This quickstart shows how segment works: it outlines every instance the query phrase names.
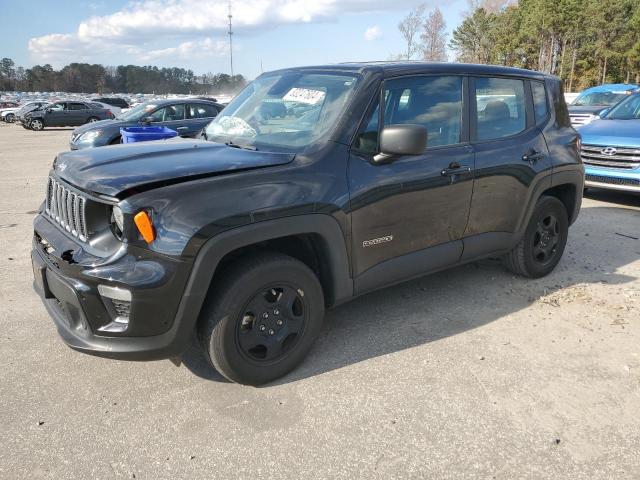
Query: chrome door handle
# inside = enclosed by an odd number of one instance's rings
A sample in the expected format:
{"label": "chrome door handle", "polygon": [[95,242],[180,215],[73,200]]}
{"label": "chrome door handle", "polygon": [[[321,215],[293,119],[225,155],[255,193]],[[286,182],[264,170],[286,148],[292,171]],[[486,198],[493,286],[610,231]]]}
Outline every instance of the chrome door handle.
{"label": "chrome door handle", "polygon": [[447,176],[458,175],[471,172],[471,167],[464,165],[454,165],[442,170],[441,173],[442,176]]}
{"label": "chrome door handle", "polygon": [[522,161],[528,162],[530,163],[534,163],[545,158],[544,154],[540,152],[533,151],[529,153],[522,156]]}

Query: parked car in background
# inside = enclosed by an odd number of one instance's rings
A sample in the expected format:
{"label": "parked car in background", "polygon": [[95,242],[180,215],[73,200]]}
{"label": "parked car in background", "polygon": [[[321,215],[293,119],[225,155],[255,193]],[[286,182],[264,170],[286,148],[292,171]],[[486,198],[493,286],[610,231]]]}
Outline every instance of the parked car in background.
{"label": "parked car in background", "polygon": [[33,110],[24,115],[22,122],[23,126],[27,127],[33,130],[39,131],[47,127],[79,126],[87,123],[91,123],[114,118],[114,116],[110,110],[93,106],[90,102],[70,101],[58,101],[44,108]]}
{"label": "parked car in background", "polygon": [[605,113],[600,118],[581,128],[580,132],[582,137],[581,155],[585,166],[585,186],[633,192],[640,192],[640,92],[628,96]]}
{"label": "parked car in background", "polygon": [[93,100],[92,99],[89,103],[92,105],[96,106],[98,108],[103,108],[109,110],[113,113],[114,117],[116,117],[122,113],[122,111],[120,107],[114,106],[108,104]]}
{"label": "parked car in background", "polygon": [[[320,333],[326,309],[388,285],[486,257],[501,256],[512,272],[535,279],[551,273],[562,257],[570,226],[579,215],[585,174],[578,150],[579,134],[571,127],[559,78],[532,71],[484,65],[396,62],[334,65],[287,69],[261,75],[238,95],[205,129],[206,139],[141,143],[58,154],[45,189],[45,200],[33,223],[32,257],[35,286],[65,343],[78,351],[111,358],[143,360],[179,357],[195,337],[212,366],[230,381],[261,385],[285,374],[300,364]],[[195,101],[140,109],[139,119],[185,111],[186,121]],[[282,115],[273,116],[273,104],[288,105]]]}
{"label": "parked car in background", "polygon": [[223,108],[220,104],[206,100],[196,99],[170,99],[172,100],[153,101],[142,104],[122,114],[113,120],[98,122],[75,129],[71,137],[70,146],[72,150],[102,146],[120,143],[121,137],[120,128],[126,127],[150,125],[166,127],[176,131],[183,137],[195,137]]}
{"label": "parked car in background", "polygon": [[42,106],[48,103],[45,101],[34,101],[23,104],[19,107],[8,108],[0,110],[0,120],[4,121],[8,123],[13,123],[16,119],[16,117],[26,112]]}
{"label": "parked car in background", "polygon": [[120,97],[99,97],[91,100],[91,101],[98,102],[109,105],[113,107],[116,107],[120,110],[125,108],[129,108],[129,103],[124,99]]}
{"label": "parked car in background", "polygon": [[569,106],[569,113],[572,125],[576,128],[587,124],[596,119],[601,112],[617,103],[635,90],[639,88],[637,85],[627,84],[605,84],[584,90]]}

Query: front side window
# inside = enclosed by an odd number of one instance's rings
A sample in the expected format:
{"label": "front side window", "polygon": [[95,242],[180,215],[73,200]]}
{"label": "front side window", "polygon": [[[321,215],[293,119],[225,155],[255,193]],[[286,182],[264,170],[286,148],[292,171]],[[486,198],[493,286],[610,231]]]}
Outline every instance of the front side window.
{"label": "front side window", "polygon": [[65,110],[66,104],[63,102],[59,102],[54,104],[50,107],[50,110],[55,111],[61,111]]}
{"label": "front side window", "polygon": [[424,126],[428,133],[428,148],[432,147],[458,144],[461,140],[462,118],[462,76],[424,76],[393,79],[385,83],[385,98],[384,125],[405,124],[416,124]]}
{"label": "front side window", "polygon": [[185,104],[177,104],[175,105],[169,105],[165,107],[159,109],[153,112],[150,116],[153,118],[152,122],[164,122],[182,120],[185,118]]}
{"label": "front side window", "polygon": [[205,129],[207,139],[218,142],[227,143],[231,142],[242,146],[294,149],[303,148],[324,137],[334,128],[346,107],[357,84],[359,77],[355,75],[327,72],[284,71],[261,76],[244,89]]}
{"label": "front side window", "polygon": [[526,115],[524,85],[523,80],[498,78],[483,78],[475,78],[475,87],[477,122],[477,140],[496,139],[513,135],[526,130]]}

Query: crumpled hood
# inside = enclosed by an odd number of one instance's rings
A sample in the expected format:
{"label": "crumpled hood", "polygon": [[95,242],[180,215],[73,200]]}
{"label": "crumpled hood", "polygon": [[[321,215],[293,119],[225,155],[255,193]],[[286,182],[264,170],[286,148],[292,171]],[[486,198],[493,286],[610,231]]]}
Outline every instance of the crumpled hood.
{"label": "crumpled hood", "polygon": [[181,139],[166,140],[125,144],[60,153],[54,163],[54,171],[60,178],[85,191],[121,198],[132,191],[151,188],[155,185],[174,183],[231,172],[287,164],[293,160],[295,154],[254,151],[229,147],[225,145],[201,140]]}
{"label": "crumpled hood", "polygon": [[616,120],[600,119],[590,123],[580,128],[580,132],[582,139],[582,143],[586,145],[595,145],[623,147],[640,149],[640,120]]}

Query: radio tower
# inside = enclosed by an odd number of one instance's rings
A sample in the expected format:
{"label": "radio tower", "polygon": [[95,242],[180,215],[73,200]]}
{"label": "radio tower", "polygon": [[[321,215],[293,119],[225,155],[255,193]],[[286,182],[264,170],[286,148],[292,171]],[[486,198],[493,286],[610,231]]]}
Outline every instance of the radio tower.
{"label": "radio tower", "polygon": [[233,46],[232,37],[233,33],[232,28],[232,15],[231,0],[229,0],[228,9],[228,19],[229,23],[228,24],[229,30],[228,30],[230,50],[230,63],[231,77],[235,76],[234,75],[233,64]]}

